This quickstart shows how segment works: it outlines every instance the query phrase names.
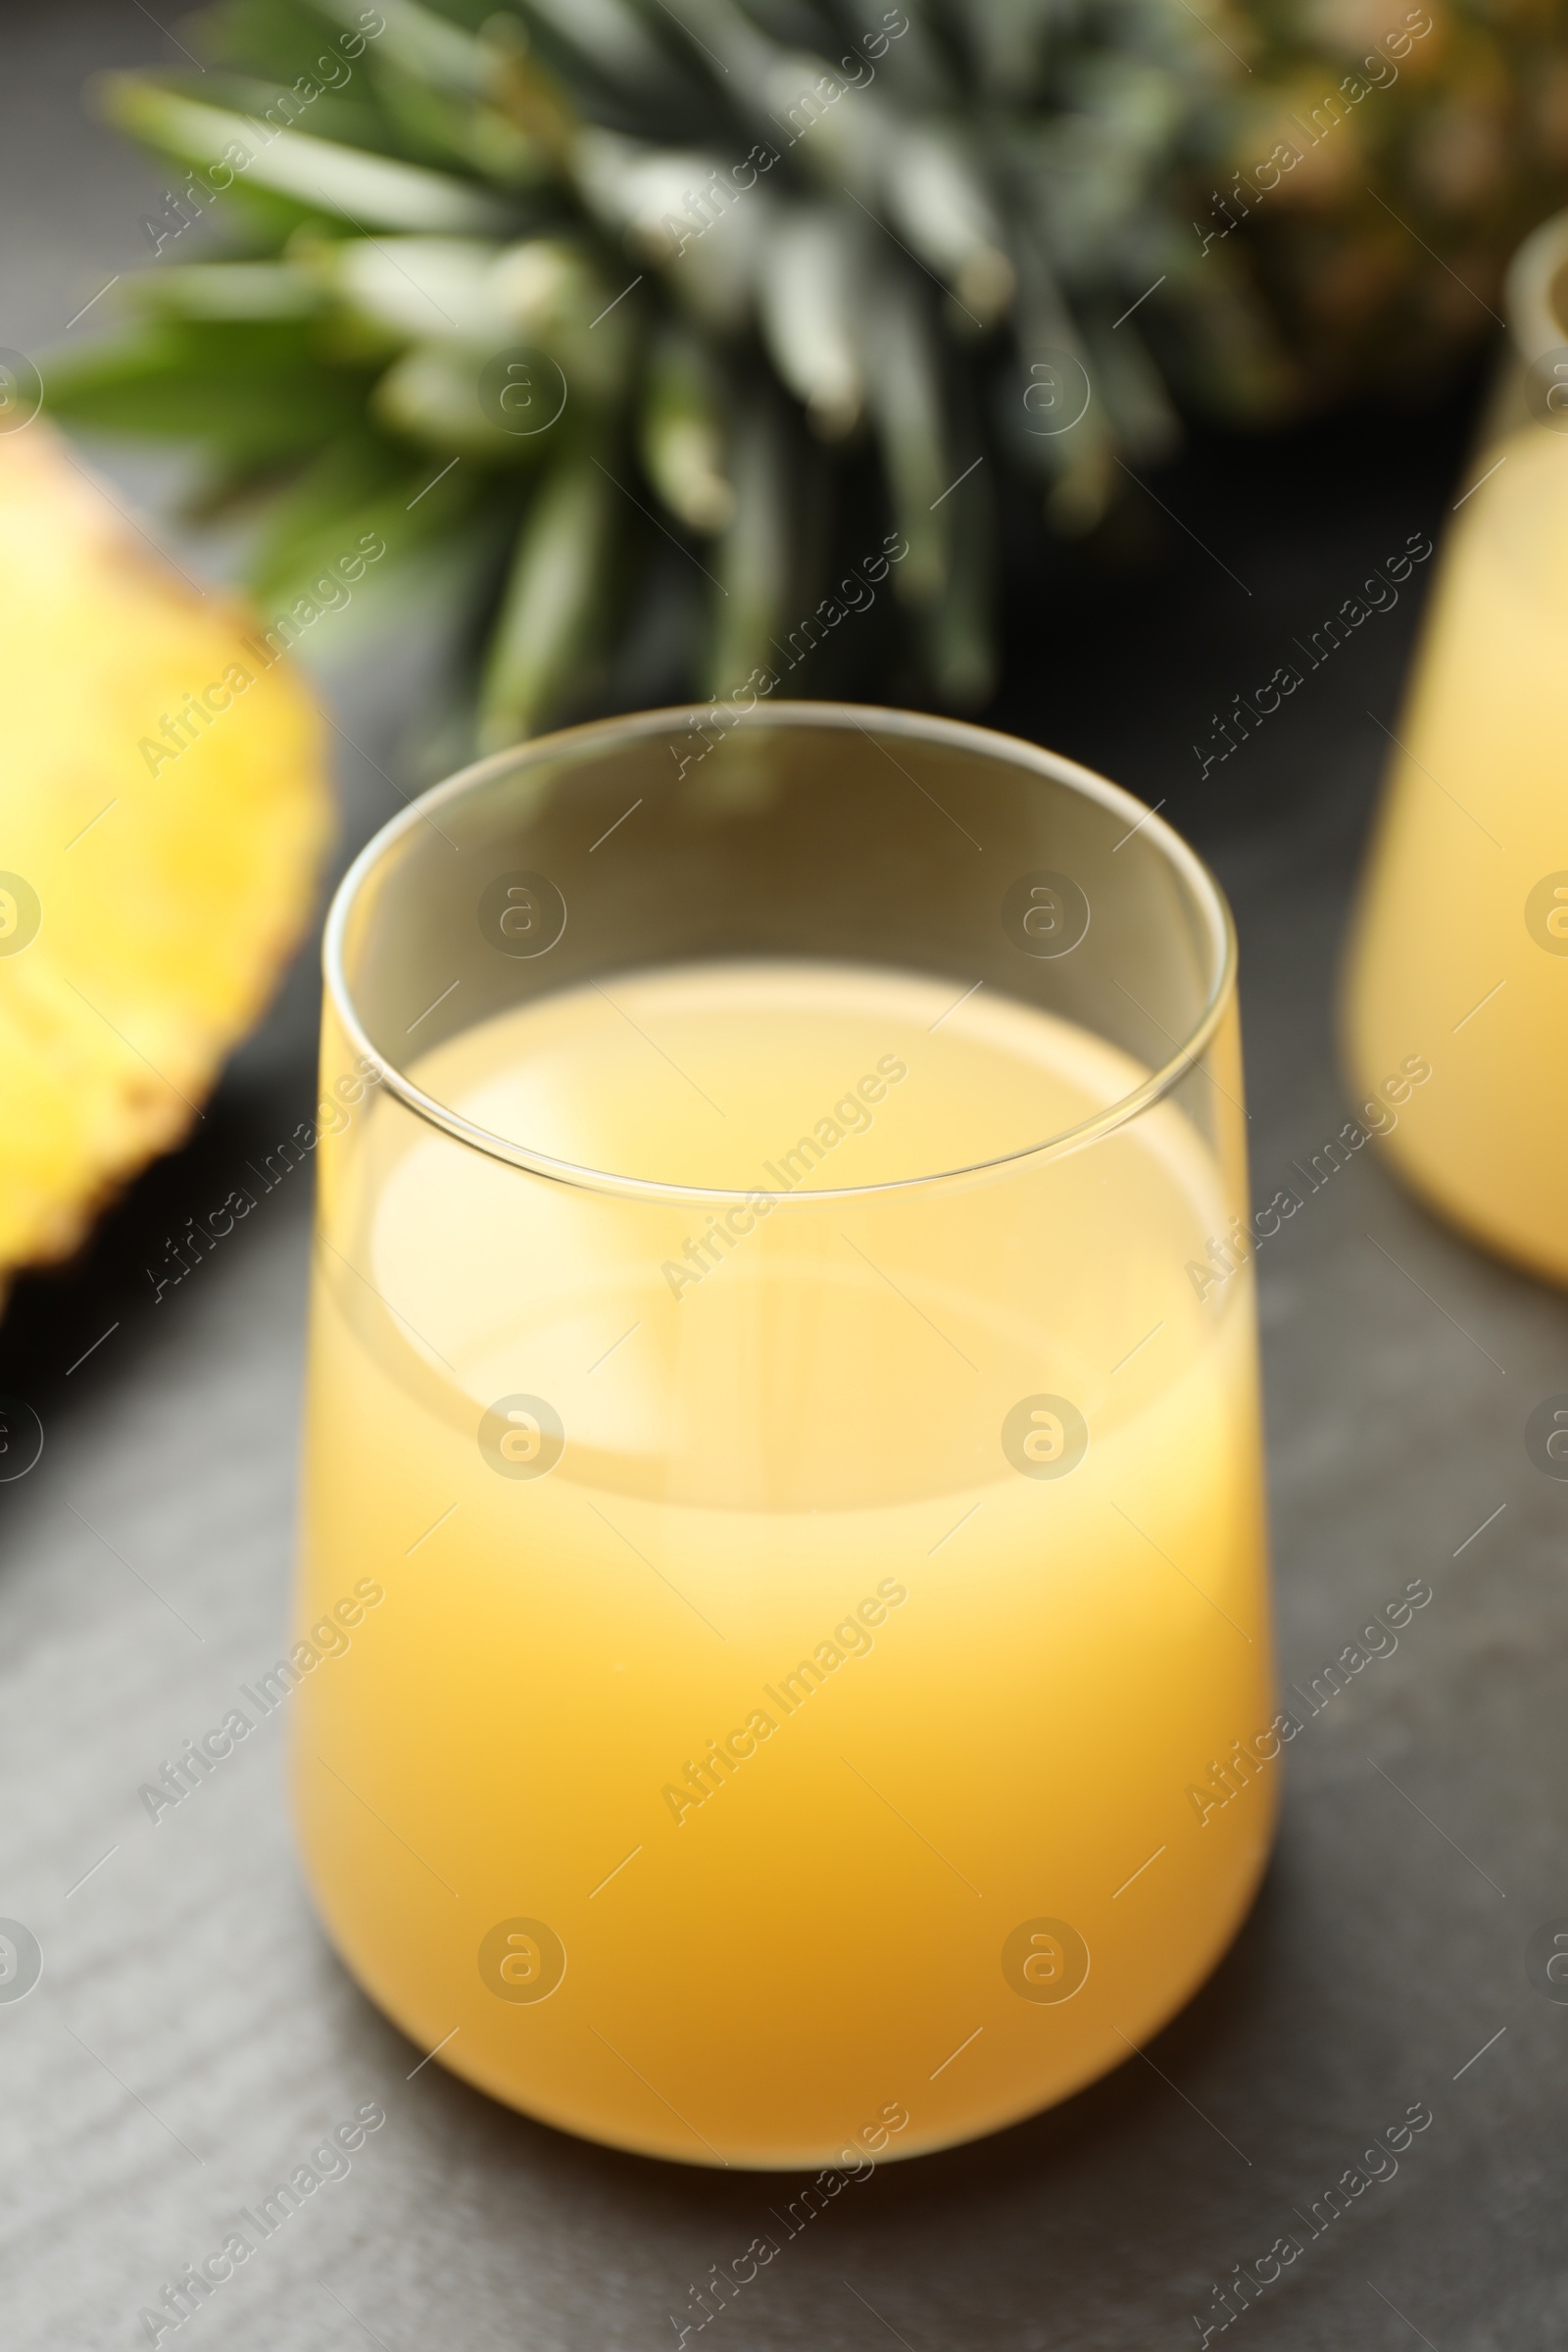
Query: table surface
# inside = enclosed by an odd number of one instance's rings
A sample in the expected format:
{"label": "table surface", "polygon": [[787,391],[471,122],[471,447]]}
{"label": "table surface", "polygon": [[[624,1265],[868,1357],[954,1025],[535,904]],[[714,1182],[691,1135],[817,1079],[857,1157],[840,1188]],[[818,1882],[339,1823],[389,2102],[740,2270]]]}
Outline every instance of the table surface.
{"label": "table surface", "polygon": [[[1213,1981],[1146,2054],[1056,2111],[963,2150],[881,2169],[784,2252],[722,2326],[751,2347],[1069,2352],[1192,2344],[1214,2284],[1266,2250],[1410,2103],[1427,2102],[1434,2124],[1240,2323],[1257,2346],[1554,2350],[1568,2333],[1562,2100],[1568,2010],[1537,1996],[1523,1970],[1527,1936],[1568,1904],[1563,1847],[1568,1488],[1537,1475],[1521,1444],[1529,1408],[1568,1381],[1565,1304],[1435,1225],[1365,1150],[1264,1253],[1260,1281],[1283,1676],[1310,1679],[1410,1577],[1429,1580],[1435,1599],[1293,1745],[1278,1852],[1257,1906]],[[152,1828],[135,1788],[278,1649],[289,1575],[310,1198],[301,1175],[158,1308],[144,1272],[174,1229],[305,1114],[311,1093],[315,981],[307,956],[261,1036],[239,1055],[193,1144],[138,1184],[74,1268],[21,1285],[0,1332],[0,1389],[33,1403],[47,1432],[38,1468],[0,1492],[0,1913],[28,1923],[46,1960],[35,1993],[0,2011],[0,2162],[8,2343],[84,2352],[142,2341],[135,2315],[326,2129],[373,2097],[387,2128],[196,2325],[228,2349],[669,2345],[691,2283],[761,2229],[781,2183],[621,2158],[511,2115],[416,2055],[348,1982],[313,1922],[289,1845],[277,1747],[265,1735],[195,1803]],[[1215,864],[1239,915],[1255,1194],[1322,1144],[1346,1115],[1332,1051],[1332,990],[1348,893],[1418,610],[1415,592],[1364,626],[1255,739],[1200,786],[1192,748],[1235,690],[1250,691],[1411,531],[1439,530],[1464,466],[1464,387],[1425,416],[1376,416],[1259,447],[1195,449],[1128,517],[1129,551],[1073,585],[1018,588],[998,721],[1091,761],[1168,808]],[[2,342],[42,348],[112,272],[135,267],[149,172],[83,118],[74,92],[93,65],[172,55],[143,12],[82,6],[1,18],[0,150],[11,184]],[[331,684],[345,749],[343,857],[397,804],[384,778],[417,684],[368,658]]]}

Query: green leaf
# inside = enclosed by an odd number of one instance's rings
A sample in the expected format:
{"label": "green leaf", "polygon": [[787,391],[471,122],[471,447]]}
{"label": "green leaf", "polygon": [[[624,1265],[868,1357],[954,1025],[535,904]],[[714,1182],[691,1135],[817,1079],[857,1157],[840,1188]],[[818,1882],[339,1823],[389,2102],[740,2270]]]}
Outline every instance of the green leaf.
{"label": "green leaf", "polygon": [[454,100],[445,92],[386,76],[379,93],[388,120],[404,149],[423,161],[478,172],[504,186],[524,190],[539,185],[551,175],[552,162],[544,147],[494,107]]}
{"label": "green leaf", "polygon": [[462,454],[510,470],[533,466],[556,452],[550,429],[530,434],[510,432],[482,403],[479,382],[492,351],[445,344],[419,344],[402,355],[377,384],[373,397],[374,414],[389,429],[440,452]]}
{"label": "green leaf", "polygon": [[719,582],[714,641],[708,675],[708,692],[718,698],[741,692],[756,665],[773,669],[778,659],[774,643],[799,616],[788,608],[797,591],[796,521],[803,504],[798,468],[792,466],[787,425],[776,397],[760,387],[737,417],[731,461],[735,497],[735,515],[717,548]]}
{"label": "green leaf", "polygon": [[640,17],[638,11],[621,0],[520,0],[522,16],[543,35],[546,50],[568,68],[617,91],[625,99],[657,108],[690,104],[695,85]]}
{"label": "green leaf", "polygon": [[309,238],[301,234],[289,246],[296,264],[337,298],[345,314],[373,322],[395,339],[423,345],[450,341],[476,369],[487,358],[524,345],[542,348],[556,362],[573,404],[616,405],[624,395],[629,342],[637,331],[638,308],[615,301],[615,290],[581,244],[541,236],[501,248],[478,240],[434,237]]}
{"label": "green leaf", "polygon": [[417,166],[396,162],[185,98],[133,74],[111,74],[99,83],[109,119],[146,143],[203,169],[211,184],[225,187],[240,178],[288,197],[307,210],[361,225],[416,231],[458,233],[503,229],[514,217],[510,209],[458,180]]}
{"label": "green leaf", "polygon": [[805,404],[809,421],[823,438],[838,439],[853,429],[860,412],[864,386],[856,345],[855,315],[863,245],[858,224],[828,204],[808,204],[782,209],[771,226],[760,259],[758,302],[762,335],[781,380]]}
{"label": "green leaf", "polygon": [[315,317],[325,307],[323,295],[305,273],[285,263],[234,261],[174,265],[144,270],[125,282],[125,299],[141,310],[207,321],[273,320]]}
{"label": "green leaf", "polygon": [[886,270],[866,288],[859,309],[861,360],[896,519],[909,549],[895,576],[902,601],[916,606],[928,604],[940,594],[947,578],[951,515],[945,495],[961,468],[953,463],[947,433],[942,387],[942,359],[927,292],[903,268]]}
{"label": "green leaf", "polygon": [[486,92],[494,77],[493,53],[485,41],[413,0],[378,0],[374,11],[364,11],[357,0],[316,0],[321,12],[353,33],[363,32],[366,13],[381,18],[384,29],[373,36],[373,54],[378,62],[389,64],[402,75],[462,97],[478,98]]}
{"label": "green leaf", "polygon": [[[438,554],[450,557],[492,544],[501,519],[493,505],[472,528],[486,493],[480,478],[460,464],[434,475],[427,463],[411,469],[408,453],[363,433],[346,435],[317,459],[274,505],[247,568],[252,588],[265,612],[287,612],[302,595],[325,606],[356,605],[354,635],[362,634],[391,598],[403,596]],[[342,597],[332,586],[352,580],[352,597]],[[345,642],[349,632],[333,628],[332,642]]]}
{"label": "green leaf", "polygon": [[649,361],[639,424],[639,453],[645,473],[664,506],[684,526],[706,535],[723,527],[734,514],[737,498],[725,469],[725,416],[717,372],[702,342],[688,333],[674,328],[660,339]]}
{"label": "green leaf", "polygon": [[247,564],[248,576],[260,595],[282,595],[295,576],[327,560],[375,521],[388,521],[388,503],[400,499],[406,505],[420,485],[419,462],[396,444],[367,432],[362,426],[339,435],[297,470],[289,486],[274,498]]}
{"label": "green leaf", "polygon": [[[998,666],[994,623],[995,563],[994,466],[983,457],[947,502],[953,509],[951,557],[945,591],[923,618],[923,632],[928,647],[931,678],[938,699],[950,709],[981,708],[996,688]],[[970,464],[978,453],[973,443],[961,442],[956,464]]]}
{"label": "green leaf", "polygon": [[749,319],[767,219],[776,201],[759,185],[738,194],[729,173],[733,159],[720,152],[662,148],[601,129],[581,131],[570,148],[570,173],[577,197],[593,220],[639,258],[631,267],[662,266],[667,292],[709,331],[722,336],[741,329]]}
{"label": "green leaf", "polygon": [[1048,257],[1049,247],[1026,227],[1018,235],[1019,292],[1015,331],[1018,353],[1017,370],[998,386],[1002,407],[993,444],[998,456],[1022,474],[1045,477],[1053,485],[1045,508],[1054,528],[1064,536],[1081,536],[1101,520],[1119,478],[1111,463],[1110,420],[1102,398],[1097,397],[1087,343],[1064,299]]}
{"label": "green leaf", "polygon": [[[325,9],[310,0],[220,0],[220,4],[203,10],[198,18],[183,20],[201,36],[195,44],[206,58],[225,64],[242,64],[248,69],[289,82],[314,56],[329,45],[342,56],[336,29]],[[357,68],[357,60],[348,60],[352,74]]]}
{"label": "green leaf", "polygon": [[292,322],[167,320],[157,322],[116,344],[56,357],[44,368],[46,401],[53,412],[84,426],[205,443],[228,456],[260,462],[317,448],[362,416],[368,381],[319,366],[301,328]]}
{"label": "green leaf", "polygon": [[498,249],[493,243],[473,238],[412,236],[385,238],[317,237],[301,232],[289,249],[301,269],[345,307],[384,327],[399,339],[425,341],[442,337],[494,349],[516,336],[515,322],[493,286]]}
{"label": "green leaf", "polygon": [[541,487],[526,514],[487,656],[481,693],[479,736],[481,749],[491,752],[538,731],[580,684],[590,659],[603,634],[611,581],[614,490],[606,472],[585,456],[561,463]]}
{"label": "green leaf", "polygon": [[989,324],[1006,309],[1014,290],[1014,268],[1003,249],[1005,233],[995,203],[966,142],[946,125],[906,125],[897,139],[887,142],[885,171],[888,202],[896,223],[917,255],[939,272],[979,324]]}

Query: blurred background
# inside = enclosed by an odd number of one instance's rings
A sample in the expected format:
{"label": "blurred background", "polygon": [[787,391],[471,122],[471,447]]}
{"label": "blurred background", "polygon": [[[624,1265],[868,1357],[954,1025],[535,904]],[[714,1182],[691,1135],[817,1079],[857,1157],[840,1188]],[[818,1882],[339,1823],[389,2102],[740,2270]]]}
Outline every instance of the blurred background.
{"label": "blurred background", "polygon": [[[251,600],[187,652],[284,671],[210,743],[169,600],[117,605],[100,705],[126,697],[112,748],[143,798],[114,815],[181,945],[153,1006],[164,1105],[125,1104],[149,1066],[128,1043],[99,1080],[124,1130],[107,1143],[53,1103],[59,1147],[0,1234],[5,1262],[70,1257],[99,1205],[187,1116],[250,1027],[334,874],[398,801],[488,747],[570,719],[693,697],[732,717],[761,695],[852,696],[961,711],[1053,744],[1133,787],[1198,837],[1291,807],[1321,828],[1387,741],[1361,714],[1398,673],[1432,564],[1361,600],[1367,570],[1435,535],[1498,341],[1508,256],[1568,192],[1568,53],[1552,8],[1189,7],[1181,0],[877,12],[707,0],[675,17],[650,0],[365,9],[314,0],[234,0],[177,24],[131,5],[7,18],[17,228],[6,256],[5,453],[12,459],[16,591],[54,496],[75,519],[83,597],[117,551],[83,522],[86,462],[119,487],[120,547],[147,554],[149,514],[189,588],[220,578]],[[305,1067],[315,965],[307,954],[201,1129],[205,1149],[232,1096]],[[1265,728],[1251,699],[1271,682],[1349,597],[1355,641]],[[75,661],[65,583],[56,622],[13,644],[19,670]],[[195,858],[177,788],[210,812],[216,790],[247,813]],[[171,732],[135,642],[141,614],[172,664]],[[63,718],[34,747],[40,776],[89,764]],[[40,407],[74,437],[73,465],[29,421]],[[326,703],[317,749],[295,666]],[[130,925],[121,958],[147,961],[147,929]],[[220,975],[211,942],[238,927]]]}
{"label": "blurred background", "polygon": [[[0,1331],[6,1455],[0,1905],[39,1934],[50,1994],[0,2013],[19,2341],[72,2347],[137,2341],[135,2312],[318,2123],[384,2094],[386,2143],[220,2321],[227,2343],[652,2343],[765,2195],[564,2142],[415,2061],[325,1954],[294,1875],[274,1757],[153,1838],[133,1790],[280,1637],[290,1554],[310,1169],[301,1163],[220,1247],[213,1211],[312,1114],[319,910],[346,860],[408,797],[486,745],[616,708],[801,693],[953,710],[1054,747],[1155,803],[1213,863],[1238,909],[1256,1196],[1341,1127],[1333,988],[1348,900],[1420,616],[1502,343],[1503,270],[1521,238],[1568,199],[1568,21],[1559,7],[1282,0],[870,7],[653,0],[382,1],[238,0],[197,18],[73,0],[0,11],[0,146],[9,220],[0,266],[0,673],[8,704],[0,896],[28,988],[1,1019],[0,1253],[14,1280]],[[1551,1804],[1563,1782],[1561,1494],[1520,1443],[1527,1412],[1568,1376],[1561,1299],[1433,1224],[1363,1152],[1260,1264],[1284,1674],[1312,1673],[1409,1576],[1430,1577],[1441,1605],[1299,1744],[1279,1863],[1236,1953],[1142,2066],[993,2143],[881,2174],[747,2322],[757,2345],[881,2341],[836,2281],[845,2268],[912,2347],[1175,2344],[1224,2278],[1411,2099],[1439,2116],[1402,2179],[1248,2326],[1278,2346],[1560,2342],[1560,2012],[1525,1975],[1525,1936],[1568,1905]],[[234,715],[214,731],[190,700],[226,676]],[[55,875],[93,874],[51,926]],[[1331,658],[1306,651],[1352,602]],[[1301,683],[1258,714],[1282,664]]]}

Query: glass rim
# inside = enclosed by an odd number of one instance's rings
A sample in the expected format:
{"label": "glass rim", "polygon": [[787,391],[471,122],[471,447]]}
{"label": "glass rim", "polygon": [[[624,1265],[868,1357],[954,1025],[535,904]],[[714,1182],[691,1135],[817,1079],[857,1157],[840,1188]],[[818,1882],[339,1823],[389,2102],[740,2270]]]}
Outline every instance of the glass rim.
{"label": "glass rim", "polygon": [[403,837],[444,808],[508,772],[645,735],[688,731],[699,712],[687,704],[588,721],[526,740],[472,762],[408,803],[370,837],[346,870],[333,893],[323,931],[321,964],[325,994],[352,1046],[376,1073],[374,1082],[421,1120],[487,1157],[574,1189],[668,1202],[820,1201],[858,1198],[971,1179],[1002,1167],[1061,1156],[1129,1124],[1158,1103],[1200,1059],[1234,992],[1238,943],[1228,899],[1205,863],[1169,824],[1135,795],[1080,763],[1020,738],[966,721],[874,705],[786,700],[757,708],[756,716],[781,727],[867,728],[942,744],[1014,765],[1064,786],[1129,822],[1129,832],[1147,833],[1184,883],[1206,927],[1213,964],[1205,1001],[1188,1034],[1144,1081],[1108,1106],[1057,1134],[974,1162],[860,1185],[774,1191],[766,1186],[701,1186],[670,1183],[581,1165],[498,1137],[426,1093],[372,1043],[361,1019],[343,963],[347,924],[360,895]]}

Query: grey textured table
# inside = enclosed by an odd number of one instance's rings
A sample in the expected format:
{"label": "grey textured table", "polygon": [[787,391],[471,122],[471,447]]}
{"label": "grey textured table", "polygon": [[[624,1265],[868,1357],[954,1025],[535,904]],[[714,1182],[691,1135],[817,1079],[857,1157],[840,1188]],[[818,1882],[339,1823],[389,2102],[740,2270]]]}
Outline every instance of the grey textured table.
{"label": "grey textured table", "polygon": [[[1280,1849],[1257,1908],[1214,1981],[1147,2054],[1058,2111],[962,2151],[878,2171],[789,2242],[712,2333],[751,2346],[1137,2352],[1194,2342],[1226,2276],[1292,2232],[1304,2249],[1235,2326],[1255,2346],[1555,2350],[1568,2332],[1563,2222],[1568,2011],[1533,1990],[1524,1967],[1531,1931],[1567,1909],[1567,1487],[1538,1475],[1521,1442],[1529,1408],[1568,1381],[1565,1303],[1478,1256],[1396,1191],[1369,1149],[1310,1200],[1262,1260],[1262,1295],[1283,1674],[1307,1684],[1412,1577],[1431,1583],[1433,1602],[1308,1723],[1290,1753]],[[387,2122],[181,2332],[229,2348],[660,2346],[673,2344],[694,2284],[764,2228],[785,2182],[664,2168],[576,2143],[491,2105],[412,2051],[347,1982],[313,1924],[290,1854],[274,1724],[155,1830],[134,1791],[277,1653],[290,1557],[309,1200],[302,1173],[157,1309],[143,1272],[170,1232],[304,1114],[311,1087],[313,981],[307,958],[262,1036],[239,1056],[196,1143],[138,1185],[75,1268],[22,1285],[0,1333],[0,1389],[33,1403],[48,1434],[37,1469],[0,1492],[0,1914],[25,1921],[45,1954],[37,1989],[0,2010],[0,2161],[7,2344],[82,2352],[145,2341],[136,2314],[335,2126],[375,2100]],[[1340,1124],[1328,1006],[1350,872],[1403,666],[1416,599],[1369,623],[1252,744],[1200,787],[1191,744],[1413,529],[1438,528],[1462,453],[1463,401],[1423,421],[1372,418],[1258,452],[1199,451],[1158,486],[1202,549],[1147,507],[1130,519],[1151,541],[1132,573],[1017,594],[1000,720],[1089,760],[1170,808],[1215,862],[1240,916],[1256,1194]],[[84,8],[5,20],[6,343],[37,348],[135,251],[145,172],[80,119],[74,89],[91,64],[169,53],[144,14]],[[398,694],[369,666],[341,681],[346,851],[387,812]],[[1419,2102],[1434,2121],[1332,2224],[1306,2218],[1374,2138]]]}

